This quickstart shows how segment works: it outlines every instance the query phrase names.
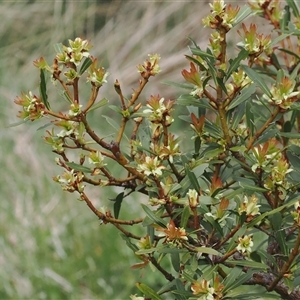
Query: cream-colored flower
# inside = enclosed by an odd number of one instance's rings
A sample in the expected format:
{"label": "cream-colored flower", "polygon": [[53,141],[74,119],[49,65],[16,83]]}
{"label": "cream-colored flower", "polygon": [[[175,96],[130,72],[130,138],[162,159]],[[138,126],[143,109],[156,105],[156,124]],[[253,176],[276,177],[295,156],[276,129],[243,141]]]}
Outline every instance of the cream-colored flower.
{"label": "cream-colored flower", "polygon": [[249,253],[253,250],[251,249],[253,246],[252,235],[247,235],[240,237],[238,240],[238,245],[236,249],[241,252],[244,253],[246,252]]}

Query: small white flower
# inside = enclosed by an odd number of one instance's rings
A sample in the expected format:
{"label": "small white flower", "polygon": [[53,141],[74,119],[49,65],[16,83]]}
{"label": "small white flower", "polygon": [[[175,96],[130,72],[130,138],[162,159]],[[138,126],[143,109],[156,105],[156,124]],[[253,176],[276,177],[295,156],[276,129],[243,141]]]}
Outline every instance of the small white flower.
{"label": "small white flower", "polygon": [[244,252],[250,253],[252,249],[251,249],[253,246],[252,235],[247,235],[240,237],[238,240],[238,245],[236,249],[241,252],[244,253],[246,253]]}

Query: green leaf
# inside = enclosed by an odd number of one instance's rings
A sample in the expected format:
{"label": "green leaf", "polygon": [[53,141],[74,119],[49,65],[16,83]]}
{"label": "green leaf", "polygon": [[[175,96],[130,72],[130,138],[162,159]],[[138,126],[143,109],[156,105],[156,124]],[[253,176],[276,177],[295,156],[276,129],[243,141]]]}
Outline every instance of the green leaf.
{"label": "green leaf", "polygon": [[43,125],[38,128],[37,127],[37,131],[43,130],[44,129],[48,127],[54,125],[52,124],[54,123],[51,122],[47,123]]}
{"label": "green leaf", "polygon": [[149,207],[143,204],[141,204],[141,205],[143,209],[147,215],[153,222],[161,227],[166,228],[166,222],[162,219],[157,216],[153,211],[148,208]]}
{"label": "green leaf", "polygon": [[162,287],[158,290],[158,294],[162,294],[166,292],[169,292],[174,287],[175,283],[176,280],[179,280],[177,279],[176,279],[174,280],[173,280],[170,282],[168,282]]}
{"label": "green leaf", "polygon": [[171,86],[173,86],[189,90],[192,90],[193,89],[193,85],[186,83],[178,83],[171,81],[163,81],[160,83],[165,84]]}
{"label": "green leaf", "polygon": [[295,17],[298,18],[300,15],[299,16],[299,11],[297,5],[296,5],[294,0],[286,0],[286,1],[288,5],[292,10]]}
{"label": "green leaf", "polygon": [[[235,108],[234,113],[231,119],[230,120],[232,120],[231,127],[232,129],[236,130],[238,127],[245,114],[245,105],[246,101],[245,101],[241,103]],[[230,125],[230,121],[228,122]],[[235,101],[234,99],[233,101]]]}
{"label": "green leaf", "polygon": [[273,214],[270,219],[272,225],[275,232],[276,240],[278,243],[282,252],[284,255],[288,255],[288,248],[286,242],[286,235],[284,230],[282,230],[282,217],[281,213],[277,212],[278,213]]}
{"label": "green leaf", "polygon": [[298,201],[299,201],[299,195],[296,195],[296,197],[290,200],[285,204],[270,211],[268,211],[254,218],[251,222],[247,224],[247,227],[250,228],[252,227],[264,219],[265,217],[270,216],[280,211],[293,205]]}
{"label": "green leaf", "polygon": [[247,260],[232,260],[228,259],[227,261],[226,259],[226,263],[236,265],[236,266],[247,267],[257,269],[261,269],[265,270],[269,268],[268,265],[261,263],[253,261]]}
{"label": "green leaf", "polygon": [[251,110],[252,106],[251,102],[248,101],[246,104],[246,113],[245,111],[246,119],[246,123],[248,128],[249,128],[251,136],[255,135],[254,134],[254,115],[252,111]]}
{"label": "green leaf", "polygon": [[189,206],[187,204],[187,207],[186,205],[182,211],[181,220],[180,227],[185,228],[189,219],[190,215],[191,215],[191,211]]}
{"label": "green leaf", "polygon": [[190,51],[195,55],[199,56],[206,61],[207,61],[206,58],[213,59],[215,59],[215,57],[211,54],[204,51],[198,48],[192,47],[190,47]]}
{"label": "green leaf", "polygon": [[174,248],[167,246],[162,247],[156,248],[156,251],[160,253],[182,253],[186,254],[184,253],[189,253],[187,249],[183,248]]}
{"label": "green leaf", "polygon": [[122,238],[126,243],[128,247],[129,248],[134,252],[138,251],[138,247],[134,244],[131,242],[130,238],[125,235],[126,234],[121,233],[120,235]]}
{"label": "green leaf", "polygon": [[286,5],[284,8],[283,16],[280,20],[280,30],[283,31],[288,28],[288,25],[291,19],[291,16],[289,6]]}
{"label": "green leaf", "polygon": [[218,220],[215,220],[212,216],[206,215],[204,217],[212,226],[214,228],[221,234],[222,237],[223,235],[223,231],[221,227],[218,222]]}
{"label": "green leaf", "polygon": [[171,253],[170,256],[172,265],[175,271],[178,272],[180,271],[180,258],[179,253]]}
{"label": "green leaf", "polygon": [[[202,107],[206,108],[211,109],[211,105],[209,104],[207,99],[203,98],[197,99],[193,96],[189,94],[183,94],[182,96],[181,94],[177,100],[177,104],[187,107],[188,106]],[[189,120],[190,122],[190,119]]]}
{"label": "green leaf", "polygon": [[248,76],[256,85],[260,87],[260,88],[263,92],[265,94],[270,98],[272,97],[272,95],[269,88],[266,84],[262,77],[255,71],[249,67],[245,65],[241,65],[241,67]]}
{"label": "green leaf", "polygon": [[153,253],[159,249],[155,248],[149,248],[147,249],[141,249],[135,252],[136,255],[140,255],[149,254]]}
{"label": "green leaf", "polygon": [[26,119],[24,119],[20,121],[9,124],[5,126],[5,128],[9,128],[18,126],[24,123],[26,123],[30,120],[28,118]]}
{"label": "green leaf", "polygon": [[86,57],[84,61],[81,66],[80,70],[79,71],[79,75],[82,75],[89,67],[92,63],[93,62],[91,58],[90,57]]}
{"label": "green leaf", "polygon": [[57,53],[62,53],[63,51],[63,44],[61,43],[56,43],[58,44],[54,44],[54,48]]}
{"label": "green leaf", "polygon": [[194,144],[195,150],[195,154],[199,154],[199,152],[201,145],[201,139],[198,135],[195,139]]}
{"label": "green leaf", "polygon": [[108,104],[109,103],[108,99],[104,98],[103,98],[98,102],[94,103],[88,111],[90,112],[91,111],[95,110]]}
{"label": "green leaf", "polygon": [[203,253],[211,255],[221,255],[221,253],[216,250],[212,248],[204,247],[195,247],[195,250],[199,252],[199,253]]}
{"label": "green leaf", "polygon": [[122,202],[124,197],[124,192],[120,192],[122,193],[118,194],[115,200],[114,207],[114,216],[117,220],[118,219],[121,207]]}
{"label": "green leaf", "polygon": [[234,60],[230,60],[230,65],[226,73],[225,80],[225,82],[229,79],[232,73],[235,72],[240,65],[240,62],[245,59],[248,55],[248,51],[246,49],[242,48],[238,55]]}
{"label": "green leaf", "polygon": [[293,56],[299,60],[300,60],[300,56],[298,55],[294,52],[284,48],[279,48],[277,49],[283,52],[287,53]]}
{"label": "green leaf", "polygon": [[287,37],[292,35],[294,33],[290,32],[292,33],[282,34],[273,39],[272,40],[271,45],[270,43],[270,47],[274,47],[277,46],[278,43],[283,40],[287,38]]}
{"label": "green leaf", "polygon": [[[122,110],[121,107],[114,105],[109,105],[108,107],[112,110],[118,113],[118,114],[122,114]],[[143,113],[142,115],[144,115]]]}
{"label": "green leaf", "polygon": [[190,170],[188,166],[186,166],[186,174],[188,177],[192,186],[196,191],[200,191],[200,186],[197,179],[196,175]]}
{"label": "green leaf", "polygon": [[[116,121],[115,121],[111,118],[105,115],[103,115],[103,119],[104,117],[109,125],[110,124],[118,133],[120,126]],[[124,134],[123,135],[129,143],[129,138]]]}
{"label": "green leaf", "polygon": [[231,288],[234,284],[236,280],[242,273],[242,269],[238,267],[235,267],[231,269],[229,273],[225,279],[223,283],[224,284],[224,288],[223,291],[225,292],[231,289]]}
{"label": "green leaf", "polygon": [[145,284],[143,283],[136,283],[137,288],[144,294],[148,297],[149,297],[154,300],[162,300],[162,298],[151,288]]}
{"label": "green leaf", "polygon": [[63,91],[62,96],[63,94],[64,99],[66,99],[68,103],[72,104],[73,102],[69,95],[66,91]]}
{"label": "green leaf", "polygon": [[44,69],[40,69],[40,94],[42,101],[47,109],[50,110],[50,105],[48,101],[48,97],[46,89],[45,71]]}
{"label": "green leaf", "polygon": [[[230,290],[240,286],[245,282],[250,279],[257,270],[247,270],[247,273],[243,273],[243,274],[235,278],[234,282],[224,288],[224,291]],[[245,261],[240,261],[241,265],[243,264],[241,263]],[[231,274],[231,272],[230,272],[228,276],[232,275]]]}
{"label": "green leaf", "polygon": [[244,190],[256,192],[264,192],[268,190],[262,187],[257,186],[254,181],[246,178],[240,177],[236,178],[235,179]]}
{"label": "green leaf", "polygon": [[237,15],[233,24],[233,26],[235,26],[239,23],[243,21],[249,16],[253,14],[254,14],[254,13],[250,7],[248,6],[243,6],[239,11]]}
{"label": "green leaf", "polygon": [[82,172],[85,173],[92,173],[92,171],[94,171],[89,168],[79,164],[72,162],[66,162],[65,164],[69,167],[75,170],[76,171]]}
{"label": "green leaf", "polygon": [[240,95],[233,99],[231,103],[228,106],[228,110],[230,110],[234,108],[247,100],[256,92],[256,87],[255,85],[251,85],[247,87],[246,87],[241,91]]}

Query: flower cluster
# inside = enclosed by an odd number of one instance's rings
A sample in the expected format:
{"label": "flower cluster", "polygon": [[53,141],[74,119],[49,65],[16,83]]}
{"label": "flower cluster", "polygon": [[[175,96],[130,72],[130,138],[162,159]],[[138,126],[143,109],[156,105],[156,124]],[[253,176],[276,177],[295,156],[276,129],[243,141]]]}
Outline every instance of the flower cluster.
{"label": "flower cluster", "polygon": [[289,164],[283,156],[281,154],[281,157],[273,162],[273,166],[269,175],[265,182],[264,187],[269,188],[267,189],[273,190],[279,187],[283,188],[283,190],[281,190],[282,195],[280,195],[280,198],[285,199],[285,190],[289,188],[289,183],[286,178],[287,174],[293,171]]}
{"label": "flower cluster", "polygon": [[197,300],[219,300],[223,298],[223,295],[222,290],[224,289],[224,285],[220,283],[220,279],[218,276],[212,280],[212,286],[210,281],[203,279],[199,281],[195,281],[191,286],[191,289],[193,293],[193,295],[195,295],[198,297]]}
{"label": "flower cluster", "polygon": [[174,101],[169,100],[165,101],[166,100],[158,95],[156,96],[151,96],[149,100],[147,102],[147,107],[149,107],[142,112],[147,115],[148,120],[152,123],[158,124],[159,123],[163,125],[164,126],[170,126],[174,120],[172,116],[170,115]]}
{"label": "flower cluster", "polygon": [[284,16],[285,10],[281,7],[280,2],[279,0],[274,0],[270,1],[264,0],[252,0],[248,2],[252,10],[261,13],[265,14],[271,22],[271,24],[272,22],[277,29],[280,23],[280,22]]}
{"label": "flower cluster", "polygon": [[138,72],[141,73],[142,77],[149,76],[154,76],[160,72],[161,72],[160,65],[159,67],[159,62],[161,58],[159,54],[148,54],[149,58],[149,60],[146,60],[141,66],[141,64],[137,66]]}
{"label": "flower cluster", "polygon": [[51,145],[54,152],[58,153],[62,153],[65,151],[64,146],[64,142],[62,137],[59,137],[55,135],[54,130],[53,128],[52,131],[47,131],[48,136],[45,136],[44,139],[47,144]]}
{"label": "flower cluster", "polygon": [[157,151],[154,150],[156,149],[153,149],[158,155],[161,160],[168,159],[172,164],[174,161],[174,156],[179,156],[181,153],[179,149],[179,147],[178,138],[175,138],[174,135],[170,134],[168,136],[168,146],[164,146],[164,145],[158,147]]}
{"label": "flower cluster", "polygon": [[106,164],[104,162],[104,158],[100,151],[94,151],[96,152],[91,152],[89,155],[88,159],[90,164],[94,165],[97,168],[101,168],[105,166]]}
{"label": "flower cluster", "polygon": [[179,247],[181,247],[182,243],[188,240],[187,234],[184,228],[180,228],[176,227],[174,221],[171,219],[169,223],[168,225],[167,223],[167,228],[158,228],[157,230],[163,232],[166,238],[165,237],[165,242],[177,245]]}
{"label": "flower cluster", "polygon": [[138,168],[138,170],[142,172],[146,175],[149,176],[149,175],[160,176],[162,175],[162,171],[165,167],[162,165],[161,165],[159,160],[157,156],[155,157],[146,156],[143,163],[140,163],[137,168]]}
{"label": "flower cluster", "polygon": [[271,51],[270,47],[271,43],[271,35],[265,36],[262,34],[258,34],[257,31],[257,26],[254,24],[250,24],[249,29],[247,29],[246,25],[242,24],[243,33],[239,32],[240,35],[243,39],[243,44],[244,48],[248,51],[250,55],[254,55],[257,56],[263,52],[270,53]]}
{"label": "flower cluster", "polygon": [[262,169],[266,172],[270,172],[272,168],[272,164],[271,163],[276,159],[280,158],[281,154],[281,150],[277,147],[276,143],[277,143],[275,139],[272,139],[263,144],[259,144],[256,146],[252,148],[252,152],[254,160],[254,161],[251,168],[253,172],[256,172],[259,168],[259,172],[261,168]]}
{"label": "flower cluster", "polygon": [[297,201],[294,205],[295,211],[291,211],[293,212],[291,213],[294,220],[298,227],[300,227],[300,201]]}
{"label": "flower cluster", "polygon": [[230,5],[227,6],[224,2],[224,0],[214,0],[214,2],[209,4],[211,7],[211,14],[210,14],[205,18],[202,21],[205,26],[215,29],[220,29],[221,27],[228,31],[231,29],[235,21],[240,8],[238,6],[234,8]]}
{"label": "flower cluster", "polygon": [[98,67],[97,59],[94,59],[93,57],[93,61],[90,67],[89,67],[87,80],[97,87],[99,87],[103,85],[103,84],[107,82],[107,78],[109,75],[109,73],[105,71],[106,70],[102,67]]}
{"label": "flower cluster", "polygon": [[88,57],[90,56],[89,51],[92,47],[87,40],[82,40],[82,39],[78,37],[73,41],[69,39],[69,46],[65,46],[65,45],[62,46],[63,52],[57,54],[56,57],[58,62],[63,64],[72,63],[76,66],[78,66],[81,62],[83,58]]}
{"label": "flower cluster", "polygon": [[248,222],[250,221],[256,216],[260,214],[259,209],[260,205],[257,204],[258,200],[258,198],[253,194],[249,200],[249,197],[245,195],[244,197],[244,201],[241,203],[239,208],[238,211],[240,215],[245,212],[247,217],[246,221]]}
{"label": "flower cluster", "polygon": [[46,108],[45,107],[44,103],[37,96],[32,94],[32,92],[27,93],[29,94],[22,93],[22,97],[17,97],[14,101],[16,104],[21,106],[23,110],[18,112],[19,113],[18,117],[25,120],[29,119],[32,121],[36,120],[44,116]]}
{"label": "flower cluster", "polygon": [[84,185],[82,180],[84,176],[81,172],[78,172],[72,169],[73,170],[67,171],[67,170],[61,175],[59,175],[53,178],[54,181],[60,183],[61,186],[63,190],[70,192],[79,191],[77,192],[82,193],[84,189]]}
{"label": "flower cluster", "polygon": [[[196,96],[201,97],[203,93],[203,82],[206,78],[207,77],[207,73],[208,72],[204,71],[199,72],[193,62],[190,62],[190,71],[188,71],[184,69],[181,73],[183,77],[184,77],[186,81],[192,83],[194,87],[192,92],[190,93],[192,96]],[[197,59],[200,60],[201,64],[204,61],[200,58]]]}
{"label": "flower cluster", "polygon": [[300,98],[300,91],[295,91],[296,81],[286,76],[284,76],[281,80],[281,81],[276,83],[271,86],[270,92],[271,96],[264,94],[263,97],[265,99],[270,103],[279,107],[285,110],[291,107],[292,104]]}
{"label": "flower cluster", "polygon": [[78,128],[78,122],[65,120],[59,120],[61,121],[56,121],[54,124],[57,126],[62,128],[62,130],[58,133],[55,135],[58,137],[64,138],[65,137],[73,137],[77,135],[78,135],[77,126]]}

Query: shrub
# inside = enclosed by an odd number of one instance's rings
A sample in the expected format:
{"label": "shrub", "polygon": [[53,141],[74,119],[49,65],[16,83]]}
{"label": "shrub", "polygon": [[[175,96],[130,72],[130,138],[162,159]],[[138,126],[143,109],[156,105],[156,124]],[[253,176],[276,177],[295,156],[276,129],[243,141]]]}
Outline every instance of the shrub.
{"label": "shrub", "polygon": [[[50,120],[44,139],[58,157],[54,160],[64,171],[53,178],[66,191],[76,194],[100,220],[101,224],[110,224],[120,231],[125,243],[133,252],[137,260],[132,269],[145,269],[145,282],[136,283],[138,290],[148,299],[161,299],[172,295],[177,299],[253,299],[258,297],[292,299],[300,299],[300,276],[299,267],[300,225],[299,174],[300,170],[299,121],[299,44],[300,26],[299,11],[294,1],[288,0],[284,9],[278,1],[252,1],[249,6],[242,7],[226,5],[223,0],[215,0],[211,5],[211,13],[201,21],[212,30],[207,49],[203,50],[191,39],[190,55],[186,55],[190,68],[181,72],[187,83],[166,82],[187,91],[176,100],[168,100],[160,95],[150,95],[145,104],[141,95],[149,80],[160,73],[160,54],[150,54],[147,60],[137,66],[140,78],[130,97],[125,97],[121,81],[115,80],[114,88],[119,98],[119,105],[108,105],[107,98],[97,99],[101,86],[106,83],[109,74],[90,53],[92,47],[89,41],[78,38],[69,41],[68,45],[56,44],[57,53],[51,66],[42,57],[33,63],[41,72],[39,96],[31,92],[21,94],[14,102],[22,108],[18,116],[26,121]],[[95,207],[93,200],[94,190],[101,188],[118,187],[123,190],[115,196],[112,207]],[[67,112],[56,111],[54,101],[48,99],[48,78],[61,89],[60,98],[69,102]],[[107,115],[104,119],[116,130],[113,135],[103,135],[104,126],[88,119],[91,112],[97,117],[106,105],[112,110],[114,117]],[[245,25],[244,20],[256,14],[267,19],[274,29],[267,35],[254,24]],[[147,275],[151,269],[161,273],[165,279],[158,288],[147,286]],[[135,219],[121,218],[122,206],[141,205],[142,211],[134,209]],[[241,40],[232,50],[227,41],[235,31]],[[82,85],[90,84],[90,95],[81,94]],[[145,299],[132,294],[131,299]]]}

